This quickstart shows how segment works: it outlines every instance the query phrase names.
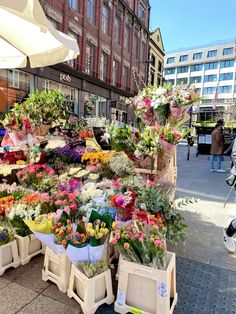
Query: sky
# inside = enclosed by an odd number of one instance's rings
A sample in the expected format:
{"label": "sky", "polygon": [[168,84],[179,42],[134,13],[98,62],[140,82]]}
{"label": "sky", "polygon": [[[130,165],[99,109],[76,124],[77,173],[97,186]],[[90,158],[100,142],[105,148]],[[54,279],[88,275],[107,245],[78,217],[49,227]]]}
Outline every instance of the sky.
{"label": "sky", "polygon": [[233,39],[236,37],[236,0],[149,0],[151,8],[150,30],[160,27],[165,50],[167,52],[182,48],[189,48],[219,41]]}

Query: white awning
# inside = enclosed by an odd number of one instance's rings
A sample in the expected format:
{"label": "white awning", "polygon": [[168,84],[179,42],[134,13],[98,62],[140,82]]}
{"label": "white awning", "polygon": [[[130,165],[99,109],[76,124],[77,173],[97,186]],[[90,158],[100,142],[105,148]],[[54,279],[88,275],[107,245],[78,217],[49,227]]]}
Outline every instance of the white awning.
{"label": "white awning", "polygon": [[79,54],[79,48],[76,40],[67,35],[56,30],[48,20],[38,0],[19,0],[15,1],[9,0],[0,0],[0,68],[15,68],[26,67],[28,57],[31,67],[42,67],[55,64],[76,58]]}

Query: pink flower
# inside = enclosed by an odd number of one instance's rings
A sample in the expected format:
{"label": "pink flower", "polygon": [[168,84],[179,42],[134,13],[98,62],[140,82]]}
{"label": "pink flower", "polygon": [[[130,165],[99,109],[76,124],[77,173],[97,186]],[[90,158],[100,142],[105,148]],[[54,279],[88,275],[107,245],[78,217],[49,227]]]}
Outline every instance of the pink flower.
{"label": "pink flower", "polygon": [[150,107],[151,109],[151,100],[147,98],[144,98],[143,100],[149,109]]}
{"label": "pink flower", "polygon": [[65,212],[69,215],[70,215],[70,207],[69,206],[65,206],[64,209]]}
{"label": "pink flower", "polygon": [[118,233],[116,233],[115,236],[116,239],[120,239],[120,234]]}
{"label": "pink flower", "polygon": [[32,168],[30,167],[29,166],[28,171],[29,173],[33,174],[35,171],[36,170]]}
{"label": "pink flower", "polygon": [[62,205],[63,201],[62,203],[62,200],[57,200],[56,202],[55,200],[55,205]]}
{"label": "pink flower", "polygon": [[130,247],[129,243],[125,243],[123,247],[124,247],[124,250],[128,250]]}
{"label": "pink flower", "polygon": [[74,211],[78,208],[77,207],[76,203],[72,203],[70,206],[70,209]]}
{"label": "pink flower", "polygon": [[116,238],[112,238],[114,239],[111,239],[111,244],[115,245],[117,243],[117,239]]}
{"label": "pink flower", "polygon": [[156,247],[160,247],[162,243],[160,240],[156,240],[154,243]]}
{"label": "pink flower", "polygon": [[125,201],[125,199],[123,195],[120,196],[119,195],[116,199],[116,202],[117,206],[122,207],[124,205]]}
{"label": "pink flower", "polygon": [[141,244],[142,242],[143,244],[144,240],[143,238],[139,238],[138,240]]}
{"label": "pink flower", "polygon": [[119,180],[114,181],[116,180],[112,181],[112,184],[113,188],[119,189],[120,187],[121,189],[121,184],[117,181]]}
{"label": "pink flower", "polygon": [[38,173],[37,172],[36,177],[39,178],[43,177],[43,174],[42,173]]}

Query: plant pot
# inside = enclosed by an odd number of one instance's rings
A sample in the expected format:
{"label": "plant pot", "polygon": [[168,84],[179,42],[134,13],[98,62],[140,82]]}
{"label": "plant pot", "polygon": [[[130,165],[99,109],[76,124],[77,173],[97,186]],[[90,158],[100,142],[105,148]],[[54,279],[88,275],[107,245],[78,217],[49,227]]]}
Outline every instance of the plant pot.
{"label": "plant pot", "polygon": [[96,312],[97,308],[101,305],[105,303],[110,304],[114,302],[114,297],[112,287],[111,277],[111,273],[109,269],[102,273],[92,278],[88,278],[73,265],[72,265],[71,269],[70,282],[67,294],[70,298],[74,298],[80,305],[82,309],[84,314],[91,314]]}
{"label": "plant pot", "polygon": [[126,261],[120,257],[119,262],[118,286],[117,299],[115,303],[115,311],[119,313],[126,313],[130,312],[134,313],[161,314],[172,314],[177,301],[176,284],[176,269],[175,254],[173,253],[167,252],[166,257],[166,263],[167,265],[166,270],[161,270]]}
{"label": "plant pot", "polygon": [[28,263],[32,257],[33,257],[39,254],[44,253],[44,248],[42,247],[42,243],[36,238],[34,234],[28,236],[22,237],[16,234],[15,235],[15,236],[17,243],[20,259],[22,265],[24,265]]}
{"label": "plant pot", "polygon": [[20,264],[20,259],[18,253],[17,245],[16,240],[14,240],[6,244],[0,246],[0,275],[2,275],[5,271],[7,269],[11,267],[17,268]]}

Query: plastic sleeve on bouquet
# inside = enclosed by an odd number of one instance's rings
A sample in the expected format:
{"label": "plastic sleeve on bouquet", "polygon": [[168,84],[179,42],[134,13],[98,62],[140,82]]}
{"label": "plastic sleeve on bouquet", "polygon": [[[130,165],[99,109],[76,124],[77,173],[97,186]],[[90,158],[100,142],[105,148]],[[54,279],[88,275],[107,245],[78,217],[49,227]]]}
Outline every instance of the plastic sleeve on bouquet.
{"label": "plastic sleeve on bouquet", "polygon": [[73,246],[69,244],[66,249],[65,252],[65,253],[71,262],[76,265],[79,262],[84,262],[89,261],[89,254],[88,245],[81,247],[79,247]]}
{"label": "plastic sleeve on bouquet", "polygon": [[54,234],[47,234],[33,231],[34,234],[36,238],[40,240],[45,246],[47,246],[55,252],[56,248],[56,244],[54,242],[54,238],[55,238]]}
{"label": "plastic sleeve on bouquet", "polygon": [[104,260],[105,258],[106,251],[107,247],[107,243],[105,243],[103,244],[98,246],[94,246],[88,245],[89,259],[90,263],[96,263],[97,261]]}

